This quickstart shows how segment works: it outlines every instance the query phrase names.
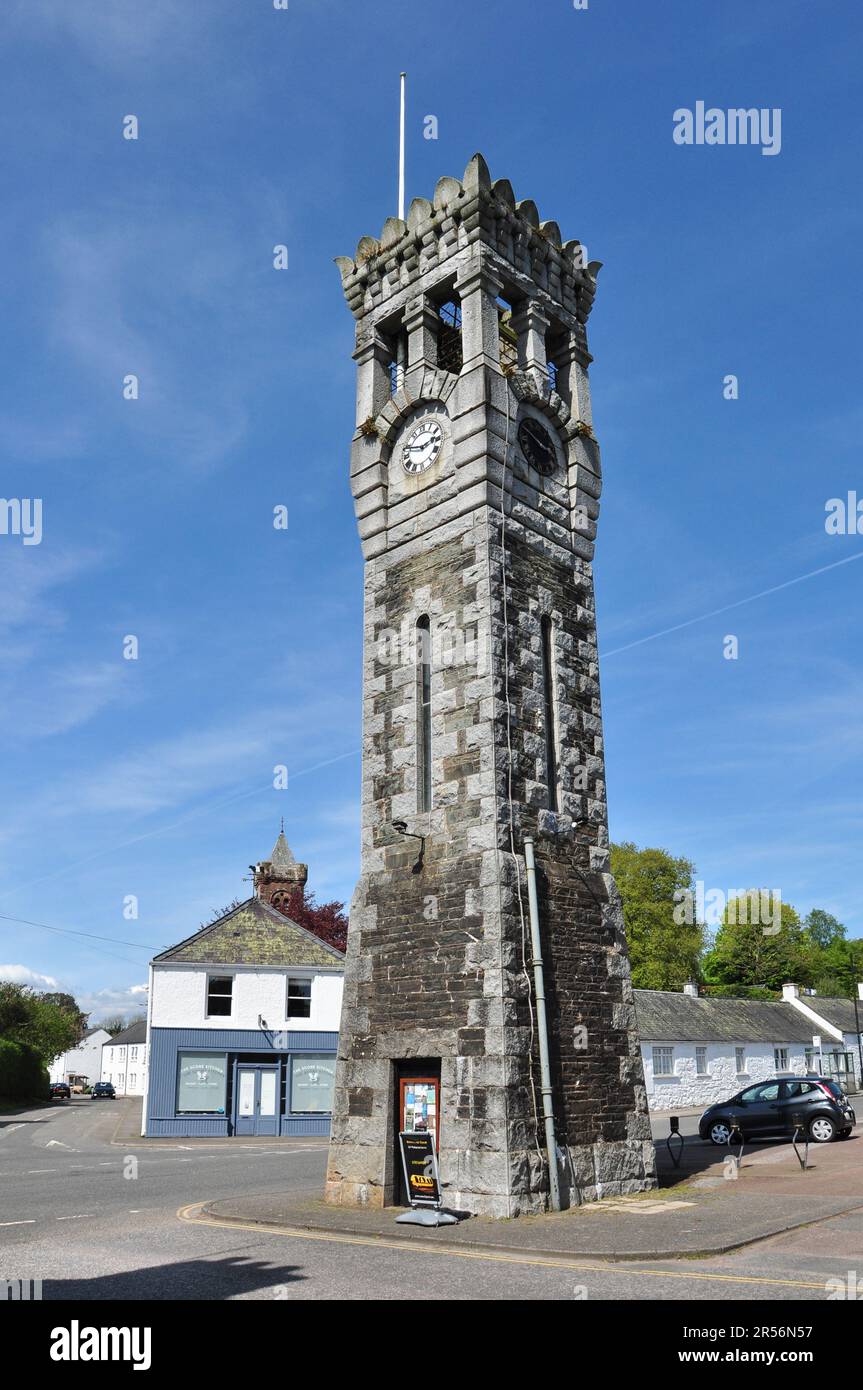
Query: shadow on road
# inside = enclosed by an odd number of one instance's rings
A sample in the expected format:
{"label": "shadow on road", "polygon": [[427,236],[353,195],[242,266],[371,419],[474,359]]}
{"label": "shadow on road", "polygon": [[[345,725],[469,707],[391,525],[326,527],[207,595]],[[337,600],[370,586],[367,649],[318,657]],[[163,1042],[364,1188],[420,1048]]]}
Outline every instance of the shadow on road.
{"label": "shadow on road", "polygon": [[286,1297],[285,1286],[305,1279],[297,1266],[272,1264],[245,1258],[224,1258],[191,1260],[89,1278],[71,1279],[45,1279],[41,1296],[48,1301],[99,1301],[122,1300],[198,1301],[209,1299],[223,1300],[240,1294],[271,1290],[273,1298]]}

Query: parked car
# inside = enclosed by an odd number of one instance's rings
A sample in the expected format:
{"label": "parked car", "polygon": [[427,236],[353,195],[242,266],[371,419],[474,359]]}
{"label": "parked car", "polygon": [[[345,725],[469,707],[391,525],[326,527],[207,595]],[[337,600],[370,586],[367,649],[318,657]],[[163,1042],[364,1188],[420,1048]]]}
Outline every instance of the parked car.
{"label": "parked car", "polygon": [[91,1094],[91,1099],[114,1099],[116,1094],[113,1084],[109,1082],[98,1082],[93,1087]]}
{"label": "parked car", "polygon": [[846,1138],[856,1122],[856,1115],[841,1087],[833,1079],[812,1074],[804,1076],[779,1076],[769,1081],[747,1087],[725,1102],[713,1105],[703,1112],[699,1125],[700,1136],[718,1145],[727,1145],[733,1122],[747,1140],[779,1135],[791,1136],[795,1130],[794,1117],[803,1116],[807,1135],[816,1142],[828,1142],[837,1137]]}
{"label": "parked car", "polygon": [[59,1098],[64,1099],[70,1099],[71,1093],[69,1085],[65,1082],[51,1083],[50,1090],[51,1099]]}

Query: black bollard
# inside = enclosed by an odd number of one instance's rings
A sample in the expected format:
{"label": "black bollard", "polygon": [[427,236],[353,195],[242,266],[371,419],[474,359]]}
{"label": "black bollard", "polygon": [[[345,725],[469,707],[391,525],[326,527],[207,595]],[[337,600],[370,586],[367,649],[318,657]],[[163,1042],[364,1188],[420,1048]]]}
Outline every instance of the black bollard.
{"label": "black bollard", "polygon": [[[791,1117],[793,1132],[792,1144],[801,1169],[806,1170],[808,1166],[809,1132],[805,1115],[796,1111]],[[803,1157],[798,1147],[799,1138],[803,1135]]]}
{"label": "black bollard", "polygon": [[730,1123],[728,1145],[730,1150],[733,1143],[739,1143],[739,1151],[735,1157],[736,1163],[739,1170],[742,1158],[744,1147],[744,1137],[738,1122],[732,1120]]}
{"label": "black bollard", "polygon": [[[667,1149],[675,1169],[679,1168],[684,1147],[684,1140],[679,1128],[679,1117],[675,1116],[669,1116],[670,1131],[666,1141]],[[672,1140],[676,1137],[679,1142],[679,1147],[676,1154],[672,1146]]]}

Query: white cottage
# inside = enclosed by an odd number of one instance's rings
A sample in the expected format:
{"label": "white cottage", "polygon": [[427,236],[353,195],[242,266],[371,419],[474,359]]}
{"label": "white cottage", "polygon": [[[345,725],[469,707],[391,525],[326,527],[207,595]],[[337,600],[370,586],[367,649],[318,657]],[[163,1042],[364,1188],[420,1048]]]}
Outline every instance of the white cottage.
{"label": "white cottage", "polygon": [[147,1066],[147,1022],[142,1020],[131,1025],[126,1029],[110,1038],[103,1046],[101,1080],[113,1083],[117,1096],[141,1097],[145,1094]]}
{"label": "white cottage", "polygon": [[77,1047],[66,1052],[55,1058],[49,1070],[50,1083],[66,1082],[71,1085],[93,1084],[101,1078],[102,1062],[102,1047],[105,1042],[110,1040],[110,1035],[104,1028],[95,1027],[88,1030]]}
{"label": "white cottage", "polygon": [[656,1112],[703,1106],[726,1099],[747,1085],[772,1078],[778,1072],[804,1073],[817,1070],[838,1080],[848,1092],[858,1091],[863,1083],[862,1038],[855,1031],[854,1001],[801,994],[797,985],[785,985],[782,1001],[699,997],[695,985],[687,985],[683,992],[634,990],[649,1106]]}

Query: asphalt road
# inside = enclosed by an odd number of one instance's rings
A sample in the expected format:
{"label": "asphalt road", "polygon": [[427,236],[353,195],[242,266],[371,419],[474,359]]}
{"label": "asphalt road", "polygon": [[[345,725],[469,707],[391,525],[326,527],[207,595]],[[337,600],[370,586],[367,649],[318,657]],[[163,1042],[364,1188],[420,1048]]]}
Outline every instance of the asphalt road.
{"label": "asphalt road", "polygon": [[[191,1204],[245,1192],[320,1193],[326,1146],[320,1141],[249,1144],[111,1145],[120,1104],[82,1099],[0,1118],[0,1278],[42,1280],[43,1299],[197,1299],[403,1300],[408,1288],[422,1287],[427,1297],[448,1300],[739,1300],[825,1300],[825,1280],[855,1271],[863,1288],[863,1212],[781,1236],[720,1259],[621,1264],[576,1259],[564,1264],[533,1255],[497,1256],[476,1252],[448,1253],[371,1244],[361,1238],[280,1235],[249,1228],[194,1224],[178,1218],[178,1210]],[[658,1135],[667,1133],[667,1120],[658,1121]]]}

